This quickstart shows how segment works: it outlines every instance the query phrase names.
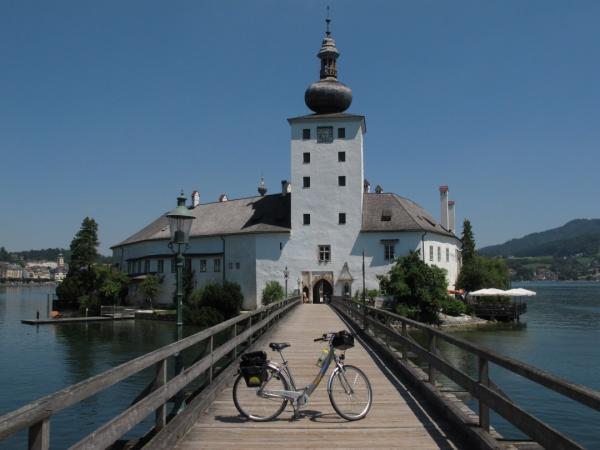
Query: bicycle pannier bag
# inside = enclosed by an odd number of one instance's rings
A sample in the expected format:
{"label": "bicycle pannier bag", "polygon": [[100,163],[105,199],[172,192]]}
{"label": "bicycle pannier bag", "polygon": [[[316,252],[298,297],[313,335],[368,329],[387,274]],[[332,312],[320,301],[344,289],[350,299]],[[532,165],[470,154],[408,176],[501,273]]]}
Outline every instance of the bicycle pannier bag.
{"label": "bicycle pannier bag", "polygon": [[332,340],[332,344],[336,349],[341,350],[346,350],[354,346],[354,338],[352,334],[345,330],[343,330],[335,334]]}
{"label": "bicycle pannier bag", "polygon": [[267,354],[263,351],[257,351],[244,354],[240,363],[240,371],[248,387],[259,387],[267,378],[268,374],[266,369],[267,367]]}

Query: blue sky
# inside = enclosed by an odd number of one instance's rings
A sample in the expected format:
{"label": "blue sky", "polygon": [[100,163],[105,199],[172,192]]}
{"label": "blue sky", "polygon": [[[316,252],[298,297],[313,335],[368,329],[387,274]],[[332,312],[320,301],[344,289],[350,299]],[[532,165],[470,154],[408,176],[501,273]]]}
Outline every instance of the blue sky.
{"label": "blue sky", "polygon": [[438,185],[449,184],[451,198],[457,202],[457,222],[467,217],[472,221],[478,245],[488,245],[556,226],[576,217],[599,217],[600,71],[600,2],[580,0],[575,2],[535,1],[295,1],[66,1],[40,2],[6,0],[0,3],[0,244],[12,250],[67,246],[85,215],[98,220],[102,253],[174,205],[179,189],[201,191],[201,202],[213,201],[224,191],[231,197],[254,196],[261,173],[272,192],[279,189],[280,180],[289,178],[289,127],[285,119],[308,112],[303,100],[305,87],[318,78],[317,53],[323,33],[325,4],[332,7],[332,31],[341,52],[338,77],[355,92],[350,112],[366,115],[365,174],[372,184],[413,199],[438,217]]}

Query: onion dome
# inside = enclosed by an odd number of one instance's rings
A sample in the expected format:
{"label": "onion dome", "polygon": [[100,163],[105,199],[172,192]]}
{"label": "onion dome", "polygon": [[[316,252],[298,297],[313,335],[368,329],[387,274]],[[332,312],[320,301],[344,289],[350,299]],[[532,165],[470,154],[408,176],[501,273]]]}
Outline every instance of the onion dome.
{"label": "onion dome", "polygon": [[335,40],[331,37],[330,26],[331,19],[327,16],[326,23],[326,34],[322,42],[321,48],[317,56],[321,60],[320,79],[319,81],[310,85],[305,92],[305,102],[308,107],[317,114],[338,113],[345,111],[350,105],[352,101],[352,90],[337,80],[337,59],[340,54],[335,45]]}
{"label": "onion dome", "polygon": [[263,196],[267,193],[267,189],[265,185],[264,178],[265,177],[261,177],[258,189],[259,194],[262,196]]}

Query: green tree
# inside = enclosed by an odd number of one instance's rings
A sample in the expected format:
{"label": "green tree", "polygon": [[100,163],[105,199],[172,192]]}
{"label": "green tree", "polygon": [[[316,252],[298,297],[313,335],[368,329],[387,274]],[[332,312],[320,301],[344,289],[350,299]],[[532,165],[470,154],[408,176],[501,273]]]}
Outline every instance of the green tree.
{"label": "green tree", "polygon": [[96,292],[94,292],[99,299],[101,304],[108,305],[116,304],[120,303],[120,299],[124,298],[126,289],[129,282],[129,277],[124,273],[110,266],[104,265],[98,265],[93,267],[93,270],[96,276]]}
{"label": "green tree", "polygon": [[470,221],[468,219],[464,219],[463,225],[462,242],[462,259],[463,263],[467,263],[472,260],[475,256],[475,241]]}
{"label": "green tree", "polygon": [[408,316],[427,323],[439,323],[438,314],[441,302],[448,297],[447,290],[446,271],[435,266],[430,266],[423,262],[418,252],[411,251],[408,255],[397,259],[387,275],[379,277],[380,281],[380,287],[393,297],[397,304],[396,311],[400,314]]}
{"label": "green tree", "polygon": [[264,289],[262,293],[262,304],[266,305],[283,299],[285,295],[283,288],[278,281],[271,281],[266,284]]}
{"label": "green tree", "polygon": [[191,295],[183,310],[185,322],[205,327],[211,326],[238,315],[240,310],[243,299],[240,286],[236,283],[226,282],[222,284],[208,284],[202,288],[195,290]]}
{"label": "green tree", "polygon": [[160,281],[159,277],[153,274],[149,274],[139,285],[139,290],[142,295],[144,299],[148,301],[151,309],[153,309],[153,301],[156,297],[159,291],[160,287]]}

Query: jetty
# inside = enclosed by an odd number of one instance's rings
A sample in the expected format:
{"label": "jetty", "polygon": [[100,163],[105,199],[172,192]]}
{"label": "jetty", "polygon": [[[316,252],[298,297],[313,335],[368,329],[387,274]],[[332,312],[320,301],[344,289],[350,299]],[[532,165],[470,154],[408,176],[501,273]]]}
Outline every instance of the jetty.
{"label": "jetty", "polygon": [[[28,430],[29,449],[48,449],[51,442],[52,416],[65,408],[85,400],[146,369],[153,368],[151,380],[121,413],[72,445],[71,449],[120,448],[176,449],[217,448],[373,448],[440,449],[581,449],[585,448],[524,409],[507,396],[490,378],[490,366],[495,365],[592,409],[600,412],[600,392],[563,380],[537,368],[452,336],[436,328],[347,299],[334,298],[331,304],[302,304],[300,298],[290,298],[231,319],[130,361],[29,404],[0,418],[0,441],[22,430]],[[292,420],[292,411],[288,410],[272,422],[258,423],[244,420],[234,408],[231,392],[241,354],[248,350],[266,349],[270,341],[285,341],[292,344],[285,352],[299,386],[306,384],[315,373],[315,363],[323,345],[312,341],[324,333],[348,328],[356,334],[356,346],[346,352],[347,362],[363,369],[371,381],[374,395],[373,407],[365,419],[349,423],[335,414],[323,385],[318,388],[298,420]],[[438,350],[441,341],[473,354],[478,362],[477,377],[473,377],[444,359]],[[506,440],[493,429],[490,411],[494,411],[527,435],[528,440]],[[123,437],[147,416],[152,416],[152,427],[142,436],[127,440]],[[169,371],[174,355],[188,354],[184,370],[177,374]],[[459,400],[469,394],[478,406],[473,411]],[[184,408],[179,408],[178,399],[182,391],[186,400]],[[444,385],[445,378],[453,381],[453,388]],[[269,351],[272,359],[279,356]]]}

